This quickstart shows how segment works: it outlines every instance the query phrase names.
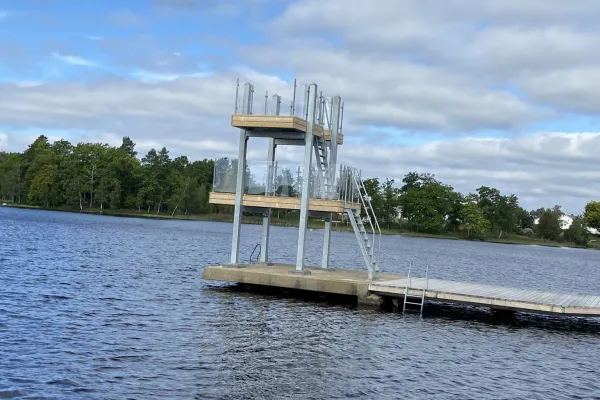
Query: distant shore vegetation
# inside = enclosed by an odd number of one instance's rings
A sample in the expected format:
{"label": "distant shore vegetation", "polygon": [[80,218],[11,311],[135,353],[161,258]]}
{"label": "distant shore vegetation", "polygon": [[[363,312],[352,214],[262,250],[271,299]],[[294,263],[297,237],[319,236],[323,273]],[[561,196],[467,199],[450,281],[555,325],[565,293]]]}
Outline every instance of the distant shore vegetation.
{"label": "distant shore vegetation", "polygon": [[[213,181],[214,161],[208,159],[191,161],[185,156],[171,158],[167,149],[151,150],[140,158],[135,150],[135,143],[128,137],[124,137],[119,147],[100,143],[79,143],[74,145],[64,139],[51,143],[42,134],[21,153],[0,152],[0,201],[16,205],[107,214],[195,219],[229,220],[233,210],[231,206],[213,205],[208,202]],[[517,194],[502,194],[498,189],[482,186],[467,194],[458,192],[429,173],[408,172],[399,184],[390,179],[369,178],[364,181],[377,217],[386,233],[396,233],[501,242],[567,244],[583,247],[600,247],[600,238],[594,234],[600,230],[600,201],[591,201],[585,206],[585,214],[566,216],[558,205],[529,211],[520,206]],[[281,225],[294,225],[298,217],[294,211],[278,210],[276,220]],[[311,226],[320,227],[320,221],[313,221]],[[246,221],[253,222],[252,216],[246,216]]]}

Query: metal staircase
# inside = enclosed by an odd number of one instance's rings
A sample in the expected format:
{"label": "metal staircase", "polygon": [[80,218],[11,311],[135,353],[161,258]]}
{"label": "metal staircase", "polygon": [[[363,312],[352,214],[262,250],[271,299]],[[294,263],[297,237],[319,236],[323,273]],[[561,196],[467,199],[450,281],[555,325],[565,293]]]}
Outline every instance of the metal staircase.
{"label": "metal staircase", "polygon": [[[345,205],[354,204],[356,198],[361,206],[361,210],[354,208],[345,208],[346,213],[356,235],[368,272],[369,280],[377,279],[379,275],[379,258],[381,242],[381,230],[374,210],[371,203],[371,199],[367,192],[359,173],[356,169],[346,167],[342,169],[341,184],[346,185],[346,189],[344,193],[346,200],[352,200]],[[365,219],[370,230],[369,233],[365,226]]]}
{"label": "metal staircase", "polygon": [[[409,305],[418,306],[420,314],[422,317],[425,300],[425,295],[428,288],[428,272],[429,266],[426,267],[425,272],[425,278],[416,278],[419,279],[424,279],[425,283],[421,289],[414,289],[411,287],[413,278],[412,273],[412,264],[409,265],[408,275],[406,279],[405,291],[402,312],[411,311],[405,306]],[[410,290],[411,291],[418,290],[421,292],[416,295],[410,294]]]}
{"label": "metal staircase", "polygon": [[315,154],[317,159],[318,177],[320,198],[329,198],[332,191],[332,185],[330,177],[331,176],[328,153],[328,147],[323,137],[321,136],[315,136],[313,143]]}
{"label": "metal staircase", "polygon": [[[333,183],[331,178],[330,159],[331,143],[330,141],[326,141],[324,135],[322,136],[314,136],[313,143],[314,151],[316,159],[318,171],[319,197],[329,199],[333,192]],[[327,109],[328,105],[326,99],[321,95],[318,100],[318,107],[317,124],[321,126],[324,134],[325,129],[331,129],[331,123]]]}

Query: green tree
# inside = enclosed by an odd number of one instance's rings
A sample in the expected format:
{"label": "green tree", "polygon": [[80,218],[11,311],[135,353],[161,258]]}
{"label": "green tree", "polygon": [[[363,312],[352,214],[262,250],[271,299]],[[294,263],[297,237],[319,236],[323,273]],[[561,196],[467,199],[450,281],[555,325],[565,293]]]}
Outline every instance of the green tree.
{"label": "green tree", "polygon": [[465,203],[460,211],[460,215],[462,219],[462,222],[458,229],[467,233],[467,237],[475,239],[483,239],[488,234],[489,228],[489,221],[484,216],[483,212],[477,202],[477,196],[472,195],[466,198]]}
{"label": "green tree", "polygon": [[16,153],[12,153],[10,154],[4,154],[0,162],[0,198],[5,199],[10,199],[10,201],[17,203],[21,203],[21,195],[23,192],[23,185],[22,181],[23,171],[23,163],[21,155]]}
{"label": "green tree", "polygon": [[518,207],[515,214],[516,216],[516,224],[517,228],[521,231],[525,229],[533,229],[534,223],[534,216],[523,208],[522,207]]}
{"label": "green tree", "polygon": [[582,246],[587,247],[588,243],[589,235],[585,221],[585,219],[581,217],[575,217],[573,221],[569,228],[565,231],[564,236],[565,240],[576,244]]}
{"label": "green tree", "polygon": [[541,213],[538,224],[536,228],[538,236],[544,239],[553,240],[560,240],[562,232],[560,221],[561,214],[560,209],[555,206],[553,209],[546,209]]}
{"label": "green tree", "polygon": [[54,164],[49,163],[32,175],[31,184],[28,193],[28,201],[33,204],[40,205],[47,207],[56,206],[58,193],[57,189],[58,183],[58,166]]}
{"label": "green tree", "polygon": [[489,221],[491,230],[497,234],[499,239],[504,233],[511,233],[519,230],[519,223],[518,219],[519,207],[517,196],[513,195],[505,196],[498,189],[482,186],[477,189],[478,201],[478,206],[482,211],[485,218]]}
{"label": "green tree", "polygon": [[384,200],[382,196],[382,186],[381,186],[378,178],[369,178],[362,181],[367,193],[370,197],[371,204],[375,213],[378,219],[383,219],[383,215],[384,213],[383,209],[384,205]]}
{"label": "green tree", "polygon": [[435,183],[440,183],[435,179],[435,175],[427,173],[419,173],[414,171],[406,174],[403,180],[403,184],[400,189],[400,193],[405,193],[411,189],[419,189],[427,185]]}
{"label": "green tree", "polygon": [[585,222],[591,227],[600,230],[600,201],[590,201],[585,207],[585,215],[584,213]]}
{"label": "green tree", "polygon": [[432,181],[425,184],[408,188],[400,197],[400,204],[403,217],[408,219],[416,230],[433,233],[440,232],[446,227],[448,217],[454,207],[455,195],[452,187],[435,181]]}
{"label": "green tree", "polygon": [[391,224],[397,221],[400,210],[400,190],[394,186],[395,181],[393,180],[387,179],[381,186],[382,207],[381,208],[381,219],[384,225],[389,228]]}

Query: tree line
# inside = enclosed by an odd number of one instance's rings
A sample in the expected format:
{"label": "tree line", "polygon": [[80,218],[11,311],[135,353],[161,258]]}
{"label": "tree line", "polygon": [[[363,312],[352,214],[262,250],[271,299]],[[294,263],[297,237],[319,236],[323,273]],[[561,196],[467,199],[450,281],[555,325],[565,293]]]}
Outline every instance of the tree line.
{"label": "tree line", "polygon": [[496,188],[481,186],[471,193],[465,194],[455,191],[452,186],[442,183],[432,174],[427,173],[409,172],[405,176],[400,187],[395,186],[395,180],[387,179],[381,184],[377,178],[366,179],[365,183],[376,215],[384,227],[391,228],[400,226],[413,231],[433,234],[452,233],[461,235],[471,239],[501,238],[508,235],[525,235],[553,241],[567,241],[586,247],[590,239],[590,228],[600,229],[600,202],[592,201],[587,204],[584,215],[569,216],[573,221],[567,229],[563,229],[565,214],[558,205],[551,208],[541,208],[529,211],[520,206],[518,197],[513,194],[503,194]]}
{"label": "tree line", "polygon": [[208,195],[211,188],[214,164],[213,160],[190,161],[183,155],[172,160],[166,147],[158,151],[152,149],[138,160],[135,144],[129,137],[124,137],[121,146],[115,147],[99,143],[79,143],[74,145],[64,139],[51,143],[42,134],[22,153],[0,153],[0,197],[18,203],[41,206],[47,208],[69,207],[80,210],[93,208],[117,210],[122,209],[144,211],[148,213],[195,214],[214,212],[209,206]]}
{"label": "tree line", "polygon": [[[74,145],[64,139],[51,143],[42,134],[22,153],[0,153],[0,198],[16,203],[33,205],[49,208],[135,210],[139,212],[176,215],[222,213],[232,213],[232,207],[209,204],[208,199],[213,183],[215,161],[206,159],[192,162],[185,156],[171,158],[167,149],[151,150],[139,159],[133,141],[125,136],[120,147],[97,143],[79,143]],[[387,229],[399,228],[416,232],[435,234],[451,233],[473,239],[500,238],[515,234],[532,236],[555,241],[567,241],[586,246],[589,239],[589,228],[600,229],[600,202],[592,201],[587,204],[584,215],[573,216],[573,222],[568,229],[561,229],[561,219],[564,214],[559,206],[528,211],[520,206],[518,197],[513,194],[504,194],[495,188],[483,186],[468,194],[458,192],[429,173],[409,172],[403,177],[401,186],[389,178],[382,182],[375,178],[366,179],[364,183],[379,221]],[[298,192],[294,182],[299,179],[293,170],[281,175],[276,194],[291,195]],[[217,162],[217,180],[227,187],[235,184],[227,171],[235,170],[235,160],[226,161],[224,165]],[[252,179],[246,178],[252,193]],[[280,193],[283,187],[287,193]]]}

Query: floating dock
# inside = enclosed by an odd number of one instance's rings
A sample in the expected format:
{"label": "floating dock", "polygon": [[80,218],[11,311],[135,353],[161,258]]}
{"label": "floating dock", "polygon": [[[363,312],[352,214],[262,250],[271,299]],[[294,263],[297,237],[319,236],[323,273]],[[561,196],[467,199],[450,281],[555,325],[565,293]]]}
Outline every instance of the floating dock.
{"label": "floating dock", "polygon": [[[276,263],[272,265],[262,264],[227,264],[204,267],[202,279],[207,280],[221,281],[287,289],[303,290],[324,294],[354,296],[359,304],[378,305],[382,304],[380,296],[372,295],[369,290],[369,284],[374,282],[368,279],[368,272],[360,270],[346,270],[330,268],[306,267],[300,272],[295,271],[295,265]],[[382,279],[393,281],[403,277],[396,274],[381,273]]]}
{"label": "floating dock", "polygon": [[600,296],[558,293],[445,280],[417,278],[408,278],[396,274],[382,273],[378,281],[369,280],[366,271],[362,271],[305,267],[303,275],[294,272],[295,265],[283,264],[245,264],[231,265],[227,265],[209,266],[204,269],[203,279],[240,283],[262,286],[318,292],[322,294],[331,294],[355,296],[357,304],[381,305],[388,299],[404,298],[406,293],[414,298],[423,296],[425,302],[440,302],[485,307],[495,310],[503,310],[511,312],[523,312],[573,316],[600,317]]}

